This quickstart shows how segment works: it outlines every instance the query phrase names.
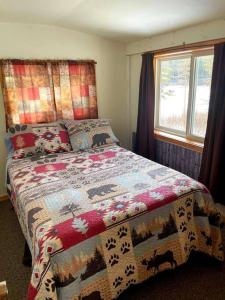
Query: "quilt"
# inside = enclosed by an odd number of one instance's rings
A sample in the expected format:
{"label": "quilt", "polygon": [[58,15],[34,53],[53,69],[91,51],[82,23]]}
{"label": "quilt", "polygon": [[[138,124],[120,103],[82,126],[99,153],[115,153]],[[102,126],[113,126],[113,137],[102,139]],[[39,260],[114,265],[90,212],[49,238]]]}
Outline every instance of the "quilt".
{"label": "quilt", "polygon": [[116,145],[109,145],[97,149],[76,153],[57,153],[44,156],[12,160],[8,164],[8,171],[11,187],[11,199],[18,217],[23,233],[29,245],[32,255],[32,274],[28,292],[28,300],[48,300],[115,299],[131,285],[137,284],[166,269],[172,269],[186,262],[191,251],[200,251],[220,260],[224,259],[221,235],[222,217],[209,192],[203,185],[180,173],[139,156]]}

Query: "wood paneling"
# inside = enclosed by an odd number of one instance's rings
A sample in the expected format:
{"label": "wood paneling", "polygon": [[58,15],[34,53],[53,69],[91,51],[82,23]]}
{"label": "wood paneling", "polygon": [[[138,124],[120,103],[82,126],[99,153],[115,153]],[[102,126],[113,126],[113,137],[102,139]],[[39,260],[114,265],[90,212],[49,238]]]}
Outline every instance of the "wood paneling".
{"label": "wood paneling", "polygon": [[185,148],[184,147],[167,142],[158,140],[156,140],[156,161],[161,164],[167,166],[185,174],[197,180],[198,179],[201,163],[201,157],[202,157],[201,153]]}
{"label": "wood paneling", "polygon": [[[199,173],[201,164],[202,154],[199,152],[174,144],[167,141],[155,140],[156,144],[156,162],[176,170],[191,177],[192,178],[198,180]],[[135,142],[135,133],[133,133],[133,147]]]}

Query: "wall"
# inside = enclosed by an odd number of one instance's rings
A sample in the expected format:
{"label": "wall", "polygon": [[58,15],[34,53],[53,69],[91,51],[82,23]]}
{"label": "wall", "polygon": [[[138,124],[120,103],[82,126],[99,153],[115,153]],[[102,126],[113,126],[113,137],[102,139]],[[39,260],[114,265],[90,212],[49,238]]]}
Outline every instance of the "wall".
{"label": "wall", "polygon": [[225,19],[221,19],[215,21],[204,23],[198,25],[192,26],[178,30],[169,32],[164,34],[153,36],[149,38],[127,44],[126,51],[129,55],[138,53],[148,51],[170,47],[180,45],[184,43],[188,44],[191,43],[221,38],[225,37]]}
{"label": "wall", "polygon": [[[95,36],[58,27],[51,26],[8,23],[0,23],[0,33],[1,37],[0,58],[38,58],[43,59],[47,58],[52,59],[56,58],[67,59],[93,59],[97,61],[96,71],[99,112],[99,116],[112,119],[112,125],[116,135],[120,138],[122,145],[131,147],[131,132],[136,130],[137,111],[138,105],[139,80],[141,65],[141,53],[145,51],[163,48],[178,45],[184,42],[189,43],[223,37],[225,37],[225,19],[216,21],[168,33],[128,44],[128,46]],[[0,138],[0,195],[5,193],[4,185],[5,163],[6,153],[3,138]],[[3,136],[5,131],[4,110],[1,92],[0,94],[0,136]],[[125,60],[125,52],[128,56]]]}
{"label": "wall", "polygon": [[219,20],[207,23],[175,31],[160,35],[155,36],[148,39],[144,39],[139,41],[128,44],[126,48],[126,52],[128,56],[128,68],[127,66],[129,80],[127,89],[129,97],[128,102],[128,111],[130,111],[128,123],[129,125],[129,141],[131,146],[131,133],[136,131],[137,114],[138,106],[139,81],[141,66],[141,53],[146,51],[160,49],[180,45],[184,43],[191,43],[225,37],[225,20]]}
{"label": "wall", "polygon": [[[124,117],[127,111],[126,90],[126,69],[125,46],[124,44],[113,42],[109,40],[95,36],[58,27],[50,26],[7,23],[0,23],[0,33],[1,39],[0,58],[32,58],[43,59],[47,58],[52,59],[58,58],[63,59],[93,59],[97,61],[96,70],[98,104],[100,117],[111,118],[113,129],[118,137],[121,141],[123,146],[127,146],[127,132],[128,128],[126,123],[127,117]],[[5,131],[4,110],[2,98],[2,94],[0,93],[0,191],[0,195],[5,193],[4,184],[6,153],[4,145],[3,136]]]}

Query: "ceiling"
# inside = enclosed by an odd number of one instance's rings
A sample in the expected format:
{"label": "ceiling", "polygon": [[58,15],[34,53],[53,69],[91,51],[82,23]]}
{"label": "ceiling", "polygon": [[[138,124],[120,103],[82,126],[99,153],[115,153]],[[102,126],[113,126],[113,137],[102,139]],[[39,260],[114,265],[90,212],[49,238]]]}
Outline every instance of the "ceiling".
{"label": "ceiling", "polygon": [[134,41],[142,38],[185,27],[225,17],[225,0],[0,0],[0,22],[10,22],[54,25],[95,34],[115,40],[126,42]]}

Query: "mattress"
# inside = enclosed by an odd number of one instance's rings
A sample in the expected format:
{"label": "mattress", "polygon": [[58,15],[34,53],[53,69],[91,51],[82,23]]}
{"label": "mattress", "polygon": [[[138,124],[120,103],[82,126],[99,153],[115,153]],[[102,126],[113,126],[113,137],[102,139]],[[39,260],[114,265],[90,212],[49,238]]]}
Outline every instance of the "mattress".
{"label": "mattress", "polygon": [[178,172],[137,155],[116,145],[111,145],[78,153],[64,153],[54,154],[43,157],[34,157],[8,161],[8,173],[10,182],[11,198],[23,232],[32,253],[32,274],[28,292],[28,299],[115,299],[131,285],[137,284],[166,269],[175,268],[187,261],[191,251],[200,251],[220,260],[224,260],[220,228],[221,216],[208,190],[200,183]]}

